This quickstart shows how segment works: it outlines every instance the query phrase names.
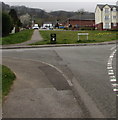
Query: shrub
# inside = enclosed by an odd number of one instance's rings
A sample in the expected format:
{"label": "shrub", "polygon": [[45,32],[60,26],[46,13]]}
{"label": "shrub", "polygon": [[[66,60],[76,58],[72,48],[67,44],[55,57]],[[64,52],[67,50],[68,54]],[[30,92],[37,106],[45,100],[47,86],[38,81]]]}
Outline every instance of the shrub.
{"label": "shrub", "polygon": [[2,13],[2,36],[4,36],[8,35],[11,31],[13,27],[12,20],[10,16],[6,13]]}

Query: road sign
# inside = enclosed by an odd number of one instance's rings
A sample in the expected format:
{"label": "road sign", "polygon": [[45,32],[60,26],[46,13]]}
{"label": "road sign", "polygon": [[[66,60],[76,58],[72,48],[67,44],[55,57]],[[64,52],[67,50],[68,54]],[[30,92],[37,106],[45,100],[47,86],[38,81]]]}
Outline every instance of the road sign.
{"label": "road sign", "polygon": [[87,39],[88,41],[88,37],[89,33],[78,33],[78,42],[80,39],[80,35],[86,35],[87,37]]}

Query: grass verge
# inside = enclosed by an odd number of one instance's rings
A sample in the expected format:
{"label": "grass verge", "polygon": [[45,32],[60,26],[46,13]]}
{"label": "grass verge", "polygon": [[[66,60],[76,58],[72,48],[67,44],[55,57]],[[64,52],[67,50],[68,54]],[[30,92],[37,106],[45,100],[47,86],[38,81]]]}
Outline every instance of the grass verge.
{"label": "grass verge", "polygon": [[14,80],[15,80],[16,77],[14,73],[7,67],[3,65],[0,65],[0,66],[2,70],[2,72],[0,74],[3,74],[1,75],[2,77],[2,81],[1,79],[2,84],[1,82],[2,86],[0,90],[2,90],[2,98],[4,99],[5,96],[7,96],[10,90],[11,86],[12,85]]}
{"label": "grass verge", "polygon": [[[50,44],[50,34],[52,33],[56,33],[57,37],[56,45],[57,44],[69,44],[84,43],[91,43],[104,42],[109,41],[116,40],[116,35],[118,35],[118,32],[114,31],[95,31],[97,30],[93,31],[51,31],[47,30],[49,31],[40,31],[41,36],[43,37],[43,41],[38,42],[31,44],[34,45],[39,45]],[[88,40],[86,40],[86,36],[80,36],[80,40],[78,42],[78,38],[77,33],[89,33]]]}
{"label": "grass verge", "polygon": [[18,32],[19,33],[11,34],[8,36],[4,37],[1,39],[0,40],[0,44],[4,45],[13,44],[21,43],[26,41],[30,40],[33,33],[33,30],[25,30]]}

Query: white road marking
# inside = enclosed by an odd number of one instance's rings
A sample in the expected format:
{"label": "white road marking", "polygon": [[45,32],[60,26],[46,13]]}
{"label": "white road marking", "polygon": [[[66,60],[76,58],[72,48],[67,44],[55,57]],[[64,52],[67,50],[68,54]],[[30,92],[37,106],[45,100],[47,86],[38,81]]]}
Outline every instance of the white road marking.
{"label": "white road marking", "polygon": [[111,65],[111,62],[108,61],[108,65]]}
{"label": "white road marking", "polygon": [[114,75],[113,71],[112,73],[107,73],[110,75]]}
{"label": "white road marking", "polygon": [[115,79],[115,76],[110,76],[110,79]]}
{"label": "white road marking", "polygon": [[118,89],[113,89],[114,92],[117,92],[118,90]]}
{"label": "white road marking", "polygon": [[108,65],[107,69],[112,69],[112,66],[109,67]]}
{"label": "white road marking", "polygon": [[[110,78],[110,81],[112,85],[114,93],[115,92],[117,92],[118,90],[118,84],[116,82],[116,78],[114,74],[113,65],[112,66],[114,56],[117,50],[116,51],[116,46],[112,47],[111,50],[113,50],[113,51],[109,57],[107,65],[108,74]],[[115,50],[114,51],[114,49],[115,49]],[[118,95],[117,94],[117,96],[118,96]]]}
{"label": "white road marking", "polygon": [[114,74],[113,70],[108,70],[108,74],[110,75],[114,75]]}
{"label": "white road marking", "polygon": [[116,81],[115,77],[114,79],[110,79],[111,82],[116,82]]}
{"label": "white road marking", "polygon": [[112,58],[113,58],[113,54],[112,56],[109,57]]}
{"label": "white road marking", "polygon": [[113,87],[117,87],[118,85],[117,83],[112,84]]}
{"label": "white road marking", "polygon": [[109,70],[108,69],[109,73],[113,73],[113,70]]}

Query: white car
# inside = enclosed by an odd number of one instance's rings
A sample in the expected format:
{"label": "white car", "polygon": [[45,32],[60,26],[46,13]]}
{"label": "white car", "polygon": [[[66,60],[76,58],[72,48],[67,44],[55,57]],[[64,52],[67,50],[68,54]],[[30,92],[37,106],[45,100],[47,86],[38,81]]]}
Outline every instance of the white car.
{"label": "white car", "polygon": [[38,24],[33,24],[35,25],[31,28],[34,29],[39,29],[39,28]]}

